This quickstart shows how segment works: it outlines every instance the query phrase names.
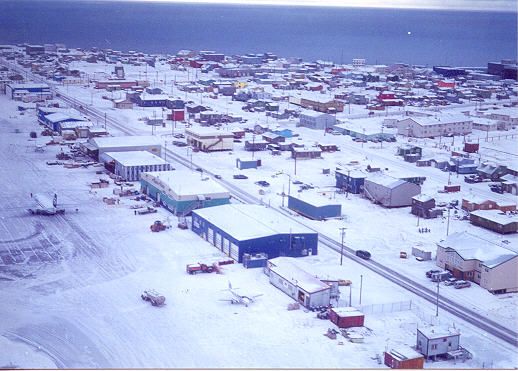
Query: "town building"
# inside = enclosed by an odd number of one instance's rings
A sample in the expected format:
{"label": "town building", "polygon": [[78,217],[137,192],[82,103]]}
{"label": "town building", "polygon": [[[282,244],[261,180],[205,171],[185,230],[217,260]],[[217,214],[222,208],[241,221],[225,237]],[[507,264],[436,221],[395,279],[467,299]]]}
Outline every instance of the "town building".
{"label": "town building", "polygon": [[331,299],[331,288],[332,287],[315,276],[302,269],[291,260],[284,257],[277,258],[268,260],[265,271],[269,277],[270,283],[292,298],[298,303],[307,308],[311,308],[323,306],[329,306]]}
{"label": "town building", "polygon": [[509,213],[502,212],[498,210],[478,210],[470,213],[470,222],[474,225],[482,227],[493,231],[502,234],[518,233],[518,216],[515,212]]}
{"label": "town building", "polygon": [[25,101],[38,101],[43,100],[52,99],[53,95],[49,85],[41,83],[9,83],[5,85],[5,90],[6,94],[10,99],[18,101],[22,100]]}
{"label": "town building", "polygon": [[167,162],[163,159],[147,151],[129,151],[125,152],[105,152],[100,157],[100,161],[106,164],[115,175],[119,176],[128,181],[136,181],[140,180],[140,174],[145,172],[168,171],[172,169],[171,164]]}
{"label": "town building", "polygon": [[357,194],[361,194],[363,191],[364,182],[367,174],[360,170],[354,169],[348,170],[345,169],[341,170],[335,170],[336,187],[346,192]]}
{"label": "town building", "polygon": [[395,369],[424,369],[424,358],[422,354],[416,351],[412,348],[408,346],[401,346],[396,348],[389,351],[384,351],[384,364],[389,367]]}
{"label": "town building", "polygon": [[460,346],[460,333],[458,330],[451,328],[445,329],[438,327],[430,327],[417,328],[417,337],[416,350],[422,354],[427,359],[435,359],[439,356],[445,356],[450,352],[459,350]]}
{"label": "town building", "polygon": [[185,135],[187,143],[194,148],[207,152],[233,150],[233,141],[234,137],[231,132],[217,130],[201,127],[193,127],[185,129]]}
{"label": "town building", "polygon": [[518,254],[507,248],[491,242],[474,235],[467,232],[457,232],[450,235],[445,239],[437,243],[437,252],[436,263],[440,268],[448,270],[457,278],[463,280],[468,280],[476,283],[490,292],[495,294],[518,291]]}
{"label": "town building", "polygon": [[448,116],[440,118],[428,117],[410,117],[399,121],[396,125],[398,130],[397,133],[404,136],[420,138],[433,137],[438,137],[448,135],[464,135],[472,132],[472,120],[467,116],[460,115],[456,116]]}
{"label": "town building", "polygon": [[272,209],[260,205],[236,204],[231,204],[193,211],[191,230],[238,262],[242,262],[243,254],[254,254],[265,253],[271,258],[282,256],[300,257],[317,254],[318,246],[318,233],[293,221]]}
{"label": "town building", "polygon": [[161,142],[156,136],[121,136],[119,137],[94,137],[89,139],[87,143],[81,144],[82,150],[95,159],[98,160],[103,153],[108,152],[115,152],[138,151],[144,150],[161,157]]}
{"label": "town building", "polygon": [[298,126],[310,128],[310,129],[325,130],[329,128],[333,128],[336,124],[336,120],[335,116],[330,114],[312,111],[305,111],[300,113]]}
{"label": "town building", "polygon": [[146,194],[158,202],[175,215],[180,216],[185,216],[197,209],[208,208],[228,204],[230,197],[229,191],[209,177],[202,177],[199,172],[195,172],[187,170],[176,170],[174,171],[144,172],[140,176],[140,180],[142,192]]}
{"label": "town building", "polygon": [[341,204],[331,202],[328,197],[322,195],[306,194],[299,194],[296,196],[288,195],[288,208],[304,216],[314,220],[324,220],[330,218],[337,218],[341,216]]}
{"label": "town building", "polygon": [[378,203],[385,207],[403,207],[412,205],[412,197],[413,197],[421,193],[421,187],[417,184],[409,182],[389,176],[381,174],[375,174],[377,175],[372,175],[365,179],[364,186],[364,195],[376,203]]}

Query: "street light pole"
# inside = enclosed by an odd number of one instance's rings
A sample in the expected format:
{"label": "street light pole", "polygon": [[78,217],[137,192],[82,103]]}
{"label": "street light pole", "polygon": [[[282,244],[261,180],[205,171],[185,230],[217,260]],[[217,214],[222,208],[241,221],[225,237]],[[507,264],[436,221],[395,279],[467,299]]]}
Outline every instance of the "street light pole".
{"label": "street light pole", "polygon": [[439,284],[439,279],[437,282],[437,289],[436,306],[436,317],[438,317],[439,311],[439,289],[440,285]]}
{"label": "street light pole", "polygon": [[362,287],[363,279],[363,275],[360,275],[360,288],[359,299],[359,303],[361,306],[362,294]]}

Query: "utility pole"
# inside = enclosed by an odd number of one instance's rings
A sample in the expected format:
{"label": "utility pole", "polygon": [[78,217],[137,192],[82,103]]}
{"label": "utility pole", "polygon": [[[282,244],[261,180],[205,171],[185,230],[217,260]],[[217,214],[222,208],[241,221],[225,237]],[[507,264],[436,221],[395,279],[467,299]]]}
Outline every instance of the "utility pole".
{"label": "utility pole", "polygon": [[341,246],[340,261],[340,265],[343,265],[343,257],[344,239],[346,227],[342,227],[338,229],[341,231]]}
{"label": "utility pole", "polygon": [[298,174],[297,173],[297,157],[296,152],[295,150],[294,157],[295,155],[294,160],[294,175]]}
{"label": "utility pole", "polygon": [[359,303],[361,306],[362,294],[362,289],[363,279],[363,275],[360,275],[360,288],[359,299]]}
{"label": "utility pole", "polygon": [[438,317],[439,311],[439,289],[440,285],[439,284],[439,279],[437,282],[437,288],[436,305],[436,317]]}
{"label": "utility pole", "polygon": [[450,214],[451,208],[452,207],[448,206],[448,210],[447,223],[447,227],[446,236],[450,235],[449,234],[449,230],[450,218]]}

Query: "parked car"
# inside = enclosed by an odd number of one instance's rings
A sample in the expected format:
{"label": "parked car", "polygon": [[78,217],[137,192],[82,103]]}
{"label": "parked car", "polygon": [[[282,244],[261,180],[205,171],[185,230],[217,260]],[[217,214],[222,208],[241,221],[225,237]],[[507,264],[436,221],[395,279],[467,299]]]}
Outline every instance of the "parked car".
{"label": "parked car", "polygon": [[435,269],[431,269],[433,270],[430,270],[426,272],[426,276],[427,278],[431,278],[432,274],[440,272],[440,270]]}
{"label": "parked car", "polygon": [[433,273],[431,276],[432,283],[433,282],[442,282],[454,276],[448,271],[438,271],[440,272]]}
{"label": "parked car", "polygon": [[471,286],[471,283],[468,281],[460,280],[454,283],[454,288],[457,289],[466,288]]}
{"label": "parked car", "polygon": [[218,174],[217,174],[213,176],[217,179],[222,179],[222,176]]}
{"label": "parked car", "polygon": [[236,179],[247,179],[249,178],[245,175],[241,174],[240,174],[233,175],[233,178]]}
{"label": "parked car", "polygon": [[363,259],[368,260],[372,257],[371,256],[370,252],[369,252],[365,250],[358,250],[355,252],[356,256],[357,256]]}
{"label": "parked car", "polygon": [[444,285],[446,286],[450,286],[455,284],[457,281],[457,279],[452,277],[444,281]]}
{"label": "parked car", "polygon": [[261,185],[259,186],[267,187],[271,185],[268,182],[261,180],[254,183],[257,185]]}

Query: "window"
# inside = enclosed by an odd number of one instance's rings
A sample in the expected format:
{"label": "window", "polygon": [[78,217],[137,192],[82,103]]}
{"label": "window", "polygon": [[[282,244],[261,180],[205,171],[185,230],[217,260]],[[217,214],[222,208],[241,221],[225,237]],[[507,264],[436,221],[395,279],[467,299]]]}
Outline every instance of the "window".
{"label": "window", "polygon": [[437,348],[437,344],[432,344],[431,347],[432,350],[436,350]]}

